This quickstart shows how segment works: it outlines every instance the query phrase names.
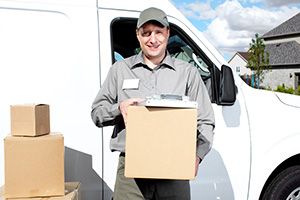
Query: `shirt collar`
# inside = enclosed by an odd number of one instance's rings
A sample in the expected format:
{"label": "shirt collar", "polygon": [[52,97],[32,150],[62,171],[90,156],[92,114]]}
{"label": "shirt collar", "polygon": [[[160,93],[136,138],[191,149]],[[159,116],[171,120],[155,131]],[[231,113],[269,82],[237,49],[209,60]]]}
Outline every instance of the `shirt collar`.
{"label": "shirt collar", "polygon": [[[133,60],[131,67],[132,69],[137,67],[144,66],[146,65],[144,61],[143,55],[142,51],[136,55]],[[166,56],[161,63],[160,66],[164,66],[171,69],[176,70],[176,68],[174,64],[174,61],[173,61],[171,56],[167,50],[167,54]]]}

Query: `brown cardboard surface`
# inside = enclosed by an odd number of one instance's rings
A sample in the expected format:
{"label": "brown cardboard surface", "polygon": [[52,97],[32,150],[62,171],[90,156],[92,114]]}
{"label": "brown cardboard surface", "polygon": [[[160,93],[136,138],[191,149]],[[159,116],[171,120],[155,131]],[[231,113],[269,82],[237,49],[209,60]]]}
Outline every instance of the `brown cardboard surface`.
{"label": "brown cardboard surface", "polygon": [[52,134],[35,137],[24,137],[8,136],[4,139],[5,157],[5,198],[31,197],[40,197],[47,196],[64,195],[64,144],[63,135],[51,133]]}
{"label": "brown cardboard surface", "polygon": [[196,120],[197,113],[196,109],[170,108],[149,107],[139,106],[130,106],[127,113],[126,136],[125,176],[135,178],[152,178],[175,179],[193,179],[195,171],[196,145]]}
{"label": "brown cardboard surface", "polygon": [[[78,182],[66,182],[65,185],[65,195],[63,196],[56,197],[52,197],[34,198],[18,198],[14,200],[80,200],[79,190],[80,188],[80,183]],[[4,196],[4,187],[1,187],[0,190],[0,200],[5,200]],[[14,198],[9,198],[12,199]]]}
{"label": "brown cardboard surface", "polygon": [[11,108],[11,134],[15,136],[35,136],[47,134],[50,132],[50,122],[49,105],[45,104],[24,104],[22,105],[12,105]]}

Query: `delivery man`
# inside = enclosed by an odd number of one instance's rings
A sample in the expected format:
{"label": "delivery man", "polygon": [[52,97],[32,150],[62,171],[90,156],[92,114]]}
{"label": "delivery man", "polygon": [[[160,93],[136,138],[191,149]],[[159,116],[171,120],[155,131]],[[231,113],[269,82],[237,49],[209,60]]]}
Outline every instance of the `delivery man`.
{"label": "delivery man", "polygon": [[125,155],[126,119],[128,106],[134,105],[138,103],[147,96],[151,96],[155,94],[172,94],[189,96],[190,100],[198,102],[197,129],[197,145],[195,169],[195,174],[197,174],[198,166],[201,161],[210,150],[213,141],[214,115],[210,100],[205,86],[198,71],[193,65],[171,57],[167,50],[167,46],[170,33],[170,26],[166,15],[162,10],[151,7],[141,12],[136,27],[136,35],[142,51],[138,54],[117,62],[111,67],[106,79],[95,99],[93,103],[91,115],[96,126],[101,127],[114,125],[114,129],[111,140],[111,151],[120,151],[119,163],[113,197],[114,200],[138,200],[149,199],[190,200],[190,186],[188,180],[135,179],[124,177]]}

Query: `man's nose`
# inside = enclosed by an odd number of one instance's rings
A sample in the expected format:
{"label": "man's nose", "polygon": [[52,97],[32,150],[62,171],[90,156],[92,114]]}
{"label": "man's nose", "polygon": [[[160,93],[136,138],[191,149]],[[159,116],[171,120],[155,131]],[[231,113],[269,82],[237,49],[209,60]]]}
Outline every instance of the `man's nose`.
{"label": "man's nose", "polygon": [[157,39],[156,36],[155,32],[152,32],[150,36],[150,42],[155,43]]}

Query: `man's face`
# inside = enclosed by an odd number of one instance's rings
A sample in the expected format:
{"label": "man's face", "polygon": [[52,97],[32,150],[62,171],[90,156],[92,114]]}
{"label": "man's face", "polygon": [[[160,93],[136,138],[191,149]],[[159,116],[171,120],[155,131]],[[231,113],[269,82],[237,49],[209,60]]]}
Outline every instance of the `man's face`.
{"label": "man's face", "polygon": [[162,27],[152,23],[147,23],[137,30],[137,37],[140,44],[140,46],[144,54],[149,60],[158,59],[163,59],[167,46],[169,35],[169,28],[166,27]]}

